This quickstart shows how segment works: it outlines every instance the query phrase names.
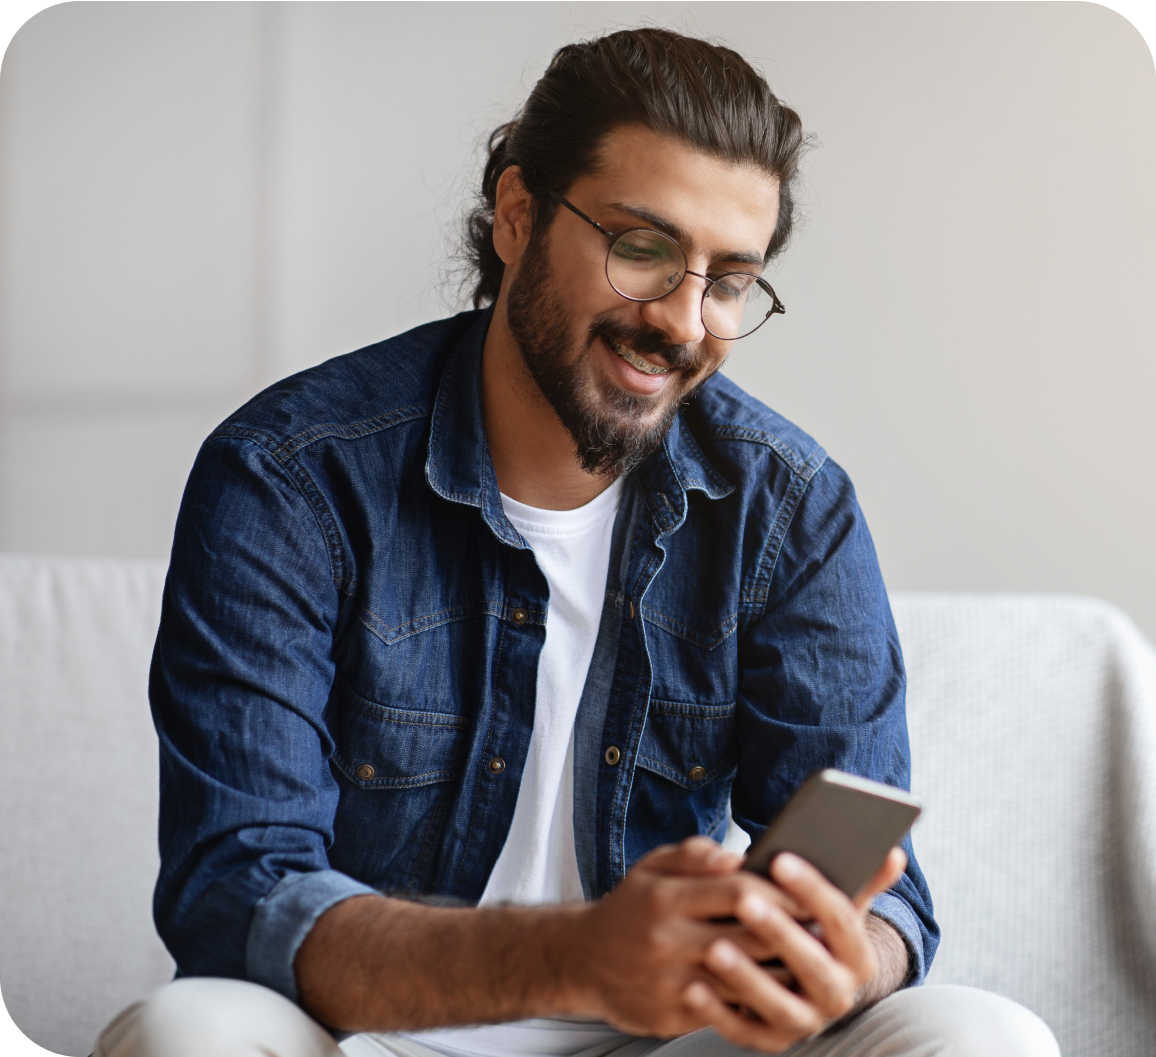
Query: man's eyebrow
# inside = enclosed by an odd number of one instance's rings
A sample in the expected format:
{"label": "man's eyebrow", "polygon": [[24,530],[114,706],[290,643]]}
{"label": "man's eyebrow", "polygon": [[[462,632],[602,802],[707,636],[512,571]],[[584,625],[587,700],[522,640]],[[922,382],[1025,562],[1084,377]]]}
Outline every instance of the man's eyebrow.
{"label": "man's eyebrow", "polygon": [[[696,242],[688,233],[676,224],[661,217],[644,208],[623,203],[609,203],[609,208],[626,213],[642,221],[647,225],[672,237],[685,248],[694,248]],[[744,251],[735,250],[718,253],[713,259],[726,262],[751,265],[761,270],[765,265],[763,255]]]}

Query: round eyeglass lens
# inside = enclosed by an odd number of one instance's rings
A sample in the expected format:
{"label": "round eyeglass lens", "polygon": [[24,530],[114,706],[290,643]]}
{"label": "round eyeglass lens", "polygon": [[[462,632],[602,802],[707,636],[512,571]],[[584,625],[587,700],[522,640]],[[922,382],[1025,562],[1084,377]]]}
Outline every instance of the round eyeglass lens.
{"label": "round eyeglass lens", "polygon": [[607,278],[614,289],[623,296],[635,300],[649,300],[659,298],[678,286],[686,272],[687,264],[685,254],[678,243],[662,233],[648,229],[631,229],[621,234],[610,247],[606,264]]}
{"label": "round eyeglass lens", "polygon": [[745,273],[731,273],[718,277],[706,291],[702,305],[703,326],[715,337],[728,340],[744,337],[760,327],[771,315],[776,301],[770,286],[757,276]]}

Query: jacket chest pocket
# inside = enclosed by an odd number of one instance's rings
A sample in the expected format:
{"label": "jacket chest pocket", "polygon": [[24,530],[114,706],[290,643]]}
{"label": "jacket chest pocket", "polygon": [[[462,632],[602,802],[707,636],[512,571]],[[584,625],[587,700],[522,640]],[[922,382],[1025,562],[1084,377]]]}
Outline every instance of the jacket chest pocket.
{"label": "jacket chest pocket", "polygon": [[686,790],[694,790],[733,772],[737,759],[734,704],[708,705],[666,700],[651,700],[637,759],[637,766],[656,774]]}
{"label": "jacket chest pocket", "polygon": [[459,775],[467,745],[468,721],[463,717],[447,713],[412,710],[385,705],[363,698],[340,679],[334,688],[330,726],[335,745],[332,761],[334,767],[362,790],[416,788],[455,780]]}
{"label": "jacket chest pocket", "polygon": [[701,833],[719,839],[725,824],[728,799],[737,761],[734,704],[712,705],[652,698],[637,756],[629,804],[624,848],[626,869],[655,846]]}

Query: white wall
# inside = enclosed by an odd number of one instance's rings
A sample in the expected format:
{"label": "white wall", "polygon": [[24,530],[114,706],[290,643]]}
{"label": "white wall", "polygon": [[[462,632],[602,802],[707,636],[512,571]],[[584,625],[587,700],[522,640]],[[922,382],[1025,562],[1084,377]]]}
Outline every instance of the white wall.
{"label": "white wall", "polygon": [[1156,73],[1144,40],[1114,12],[1086,3],[339,4],[73,4],[42,11],[13,40],[0,80],[0,550],[164,556],[183,480],[201,437],[246,396],[275,377],[445,313],[453,304],[442,266],[460,202],[474,187],[480,138],[517,106],[554,49],[565,41],[644,19],[724,39],[757,62],[822,143],[808,161],[807,224],[773,278],[789,312],[736,349],[727,371],[752,392],[814,433],[855,478],[891,587],[1077,591],[1119,603],[1156,639],[1156,322]]}

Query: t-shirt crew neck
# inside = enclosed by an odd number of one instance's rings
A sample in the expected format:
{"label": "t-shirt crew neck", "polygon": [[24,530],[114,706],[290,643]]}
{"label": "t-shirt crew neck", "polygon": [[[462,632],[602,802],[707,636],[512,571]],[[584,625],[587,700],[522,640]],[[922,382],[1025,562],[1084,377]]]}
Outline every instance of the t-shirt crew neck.
{"label": "t-shirt crew neck", "polygon": [[579,535],[594,525],[603,523],[609,514],[612,521],[620,500],[622,489],[622,478],[618,478],[607,488],[583,506],[566,510],[558,510],[530,506],[500,493],[503,510],[510,521],[533,547],[533,541],[529,536]]}

